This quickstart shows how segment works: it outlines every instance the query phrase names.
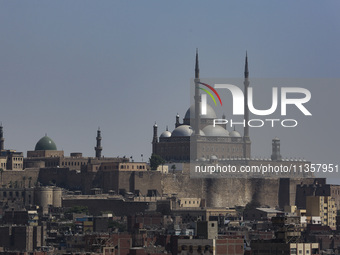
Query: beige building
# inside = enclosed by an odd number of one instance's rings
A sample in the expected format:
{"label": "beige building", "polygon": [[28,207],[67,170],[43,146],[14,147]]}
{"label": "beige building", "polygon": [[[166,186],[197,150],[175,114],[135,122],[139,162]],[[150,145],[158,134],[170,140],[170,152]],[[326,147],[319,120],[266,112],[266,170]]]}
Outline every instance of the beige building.
{"label": "beige building", "polygon": [[1,150],[0,153],[0,168],[2,168],[4,170],[23,170],[23,164],[24,160],[23,153],[21,152],[17,152],[14,150]]}
{"label": "beige building", "polygon": [[182,208],[198,208],[202,206],[201,203],[201,198],[180,198],[178,199],[179,207]]}
{"label": "beige building", "polygon": [[335,203],[334,199],[330,196],[307,196],[306,199],[306,216],[319,216],[321,219],[321,224],[325,226],[328,226],[335,230],[336,226],[336,210]]}
{"label": "beige building", "polygon": [[277,254],[284,255],[304,255],[319,254],[319,243],[276,243],[271,240],[256,240],[252,241],[251,246],[252,254],[261,255],[279,255]]}

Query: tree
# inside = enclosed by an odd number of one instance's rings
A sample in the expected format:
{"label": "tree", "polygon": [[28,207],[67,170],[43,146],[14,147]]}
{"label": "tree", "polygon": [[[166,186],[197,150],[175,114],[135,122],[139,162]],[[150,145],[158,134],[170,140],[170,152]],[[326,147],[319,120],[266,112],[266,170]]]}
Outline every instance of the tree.
{"label": "tree", "polygon": [[165,162],[165,161],[161,156],[154,154],[152,154],[150,158],[149,158],[151,170],[157,170],[157,169],[159,165],[163,165]]}
{"label": "tree", "polygon": [[171,168],[173,172],[174,173],[175,173],[176,167],[176,165],[174,163],[171,167]]}
{"label": "tree", "polygon": [[86,206],[74,206],[72,207],[65,212],[68,213],[73,214],[71,213],[82,214],[80,213],[88,214],[89,212],[88,207]]}

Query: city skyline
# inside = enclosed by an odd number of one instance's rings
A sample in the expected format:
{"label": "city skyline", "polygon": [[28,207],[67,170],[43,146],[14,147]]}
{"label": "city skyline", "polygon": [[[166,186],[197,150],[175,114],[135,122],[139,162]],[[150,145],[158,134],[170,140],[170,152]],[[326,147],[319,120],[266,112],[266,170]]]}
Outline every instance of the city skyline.
{"label": "city skyline", "polygon": [[338,42],[339,18],[336,12],[339,2],[317,3],[288,1],[273,3],[266,1],[240,3],[236,2],[217,2],[213,4],[193,1],[173,3],[134,3],[121,1],[94,3],[89,1],[55,2],[46,3],[37,1],[28,3],[3,1],[0,13],[0,32],[4,35],[0,42],[0,70],[2,98],[0,102],[1,111],[0,120],[4,126],[5,148],[25,152],[34,149],[36,142],[47,133],[56,143],[59,150],[64,150],[66,155],[72,152],[81,152],[86,156],[95,156],[96,132],[99,126],[102,132],[103,156],[133,156],[135,161],[147,161],[151,154],[152,127],[156,120],[159,127],[159,135],[168,125],[170,131],[174,129],[175,117],[178,112],[181,119],[190,105],[190,81],[194,76],[195,49],[200,48],[200,77],[242,78],[244,70],[244,57],[247,49],[249,58],[250,85],[258,78],[311,78],[310,88],[312,95],[310,106],[313,116],[302,123],[301,127],[291,130],[250,130],[253,156],[269,158],[271,151],[271,139],[277,136],[281,139],[283,157],[305,158],[315,163],[339,164],[337,145],[340,141],[335,128],[339,125],[337,97],[340,91],[338,77],[339,55]]}

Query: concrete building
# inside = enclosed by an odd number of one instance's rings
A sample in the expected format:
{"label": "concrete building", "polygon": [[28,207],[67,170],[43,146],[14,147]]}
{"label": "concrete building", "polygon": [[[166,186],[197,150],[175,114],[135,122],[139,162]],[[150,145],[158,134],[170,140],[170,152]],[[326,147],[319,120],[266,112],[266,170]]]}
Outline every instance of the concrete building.
{"label": "concrete building", "polygon": [[285,243],[275,242],[275,240],[253,240],[251,243],[251,250],[253,255],[269,255],[267,254],[274,255],[305,255],[320,254],[319,249],[319,243]]}
{"label": "concrete building", "polygon": [[218,222],[216,221],[197,221],[196,224],[196,236],[200,239],[216,239],[218,236]]}
{"label": "concrete building", "polygon": [[244,220],[249,220],[251,221],[256,220],[260,221],[261,220],[271,220],[273,216],[274,217],[277,217],[278,215],[282,215],[283,217],[284,213],[282,212],[272,208],[255,208],[253,209],[249,209],[244,211]]}
{"label": "concrete building", "polygon": [[329,196],[307,196],[306,201],[306,215],[309,216],[319,216],[321,219],[321,224],[324,226],[328,226],[332,228],[332,229],[336,229],[336,216],[337,214],[335,206],[335,202],[333,198]]}
{"label": "concrete building", "polygon": [[176,254],[183,255],[223,255],[244,255],[244,241],[243,237],[239,236],[219,236],[219,239],[178,239],[178,249]]}
{"label": "concrete building", "polygon": [[0,226],[0,247],[3,247],[8,250],[15,251],[25,251],[27,252],[32,251],[44,245],[43,231],[41,226],[18,226],[14,225],[12,226]]}
{"label": "concrete building", "polygon": [[308,185],[306,184],[298,184],[297,187],[297,199],[296,204],[298,208],[306,208],[306,197],[309,196],[331,196],[334,200],[336,209],[340,211],[340,185],[331,184],[327,184],[323,181],[318,179],[313,183]]}

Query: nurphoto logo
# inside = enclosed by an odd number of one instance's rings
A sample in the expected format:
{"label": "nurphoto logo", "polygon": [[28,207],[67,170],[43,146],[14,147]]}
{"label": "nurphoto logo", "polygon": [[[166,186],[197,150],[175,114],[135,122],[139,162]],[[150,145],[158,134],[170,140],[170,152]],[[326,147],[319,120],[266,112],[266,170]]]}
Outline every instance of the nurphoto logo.
{"label": "nurphoto logo", "polygon": [[[203,85],[211,90],[216,95],[222,107],[222,101],[219,94],[215,89],[220,89],[231,93],[233,100],[233,115],[245,115],[245,106],[253,114],[259,116],[268,116],[276,112],[278,106],[279,90],[280,92],[280,100],[281,116],[287,116],[287,105],[294,105],[298,109],[306,116],[312,116],[311,112],[303,105],[311,100],[311,94],[308,89],[297,87],[281,87],[281,90],[277,87],[272,88],[272,101],[270,108],[266,109],[256,109],[254,106],[253,91],[253,87],[246,87],[246,96],[241,89],[235,85],[229,84],[214,84],[213,87],[205,83],[199,82],[199,84]],[[295,127],[299,123],[294,119],[252,119],[248,120],[248,124],[245,119],[241,122],[233,122],[231,118],[230,123],[231,127],[236,124],[247,125],[251,127],[262,127],[265,122],[270,122],[272,127],[274,127],[276,122],[280,122],[283,127]],[[211,92],[204,88],[199,88],[202,90],[208,94],[203,94],[201,94],[201,115],[207,115],[207,95],[210,95],[216,106],[217,105],[216,101]],[[230,121],[226,119],[214,119],[213,125],[220,124],[226,124]],[[290,98],[289,95],[299,96],[299,98]]]}

